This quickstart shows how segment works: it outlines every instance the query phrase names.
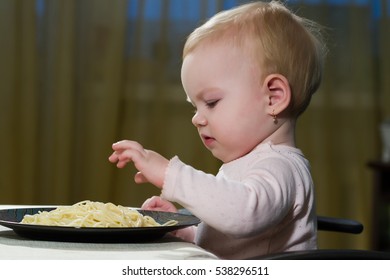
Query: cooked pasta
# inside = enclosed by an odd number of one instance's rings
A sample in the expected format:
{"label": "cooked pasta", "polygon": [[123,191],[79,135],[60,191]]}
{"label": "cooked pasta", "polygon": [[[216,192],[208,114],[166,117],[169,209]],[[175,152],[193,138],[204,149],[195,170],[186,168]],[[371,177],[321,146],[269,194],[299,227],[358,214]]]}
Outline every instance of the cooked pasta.
{"label": "cooked pasta", "polygon": [[33,215],[25,215],[21,222],[23,224],[46,225],[54,226],[85,227],[144,227],[171,226],[177,224],[177,221],[171,220],[163,224],[159,224],[151,216],[143,215],[136,210],[127,208],[120,205],[117,206],[112,203],[93,202],[88,200],[77,203],[71,206],[60,206],[53,210],[49,211],[41,211]]}

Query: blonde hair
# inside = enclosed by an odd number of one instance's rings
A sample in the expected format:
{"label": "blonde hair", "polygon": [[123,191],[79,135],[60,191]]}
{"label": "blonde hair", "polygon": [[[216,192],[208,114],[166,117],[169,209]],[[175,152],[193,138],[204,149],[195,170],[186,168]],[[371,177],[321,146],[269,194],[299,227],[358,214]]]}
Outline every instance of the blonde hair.
{"label": "blonde hair", "polygon": [[277,73],[286,77],[289,82],[292,94],[291,102],[288,109],[293,116],[298,116],[305,110],[310,102],[312,94],[317,90],[321,82],[322,75],[323,61],[326,52],[326,48],[321,35],[321,28],[315,23],[294,14],[278,1],[256,2],[243,5],[236,8],[218,13],[190,34],[185,44],[183,52],[183,58],[202,43],[224,39],[228,43],[232,43],[236,46],[246,48],[257,62],[264,75],[259,78],[261,82],[267,75]]}

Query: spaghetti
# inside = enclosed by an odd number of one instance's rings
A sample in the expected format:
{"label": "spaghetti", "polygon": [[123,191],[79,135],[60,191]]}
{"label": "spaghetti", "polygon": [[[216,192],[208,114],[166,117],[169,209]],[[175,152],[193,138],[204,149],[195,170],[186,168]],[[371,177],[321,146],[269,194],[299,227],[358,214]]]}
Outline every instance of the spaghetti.
{"label": "spaghetti", "polygon": [[21,222],[23,224],[46,225],[53,226],[86,227],[105,227],[109,228],[116,227],[145,227],[168,226],[172,226],[177,224],[177,220],[170,220],[163,224],[158,223],[151,217],[147,215],[143,215],[136,210],[127,208],[120,205],[115,205],[112,203],[92,202],[94,201],[85,200],[77,203],[71,206],[60,206],[51,211],[41,211],[33,215],[25,215]]}

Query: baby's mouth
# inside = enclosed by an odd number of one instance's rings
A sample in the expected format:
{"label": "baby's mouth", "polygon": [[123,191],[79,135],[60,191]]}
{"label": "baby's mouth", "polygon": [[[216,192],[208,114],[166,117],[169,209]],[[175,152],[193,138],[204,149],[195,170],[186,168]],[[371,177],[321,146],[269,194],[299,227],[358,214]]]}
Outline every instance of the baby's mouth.
{"label": "baby's mouth", "polygon": [[208,146],[212,144],[215,140],[216,139],[210,136],[205,135],[201,135],[202,138],[205,145]]}
{"label": "baby's mouth", "polygon": [[215,139],[213,137],[206,135],[202,134],[201,136],[203,140],[204,138],[204,140]]}

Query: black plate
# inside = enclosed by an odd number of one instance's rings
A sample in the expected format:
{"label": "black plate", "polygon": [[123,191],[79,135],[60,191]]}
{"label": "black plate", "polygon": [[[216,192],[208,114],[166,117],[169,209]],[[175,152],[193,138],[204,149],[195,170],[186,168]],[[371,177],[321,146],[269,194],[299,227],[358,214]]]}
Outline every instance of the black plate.
{"label": "black plate", "polygon": [[131,243],[152,241],[163,237],[166,233],[183,228],[198,224],[200,221],[196,216],[177,213],[154,211],[138,210],[141,214],[151,216],[159,223],[164,223],[170,220],[177,220],[178,224],[171,226],[149,227],[115,228],[95,228],[89,227],[79,228],[60,226],[50,226],[26,224],[19,224],[25,214],[35,214],[39,211],[49,211],[56,208],[37,208],[28,208],[8,209],[0,210],[0,225],[10,228],[17,234],[23,237],[36,240],[58,241],[79,242],[94,243],[92,242],[107,243]]}

